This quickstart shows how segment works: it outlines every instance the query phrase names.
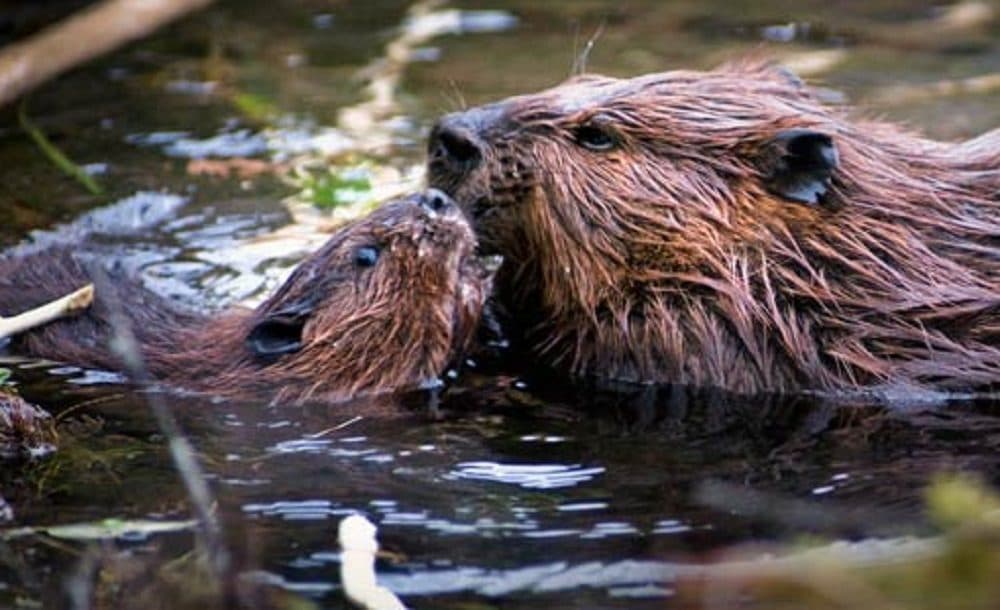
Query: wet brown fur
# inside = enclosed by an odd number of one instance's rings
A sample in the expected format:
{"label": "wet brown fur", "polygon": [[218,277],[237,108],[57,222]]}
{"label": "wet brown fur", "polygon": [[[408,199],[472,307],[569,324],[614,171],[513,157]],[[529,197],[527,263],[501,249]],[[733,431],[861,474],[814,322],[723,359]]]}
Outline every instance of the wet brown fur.
{"label": "wet brown fur", "polygon": [[[800,81],[761,62],[740,62],[710,72],[676,71],[624,80],[586,75],[537,94],[516,97],[465,112],[483,145],[481,165],[463,174],[443,167],[431,148],[430,183],[454,196],[474,221],[482,246],[506,257],[496,282],[499,298],[524,328],[524,338],[539,359],[577,374],[720,387],[739,392],[845,390],[890,384],[960,391],[1000,386],[1000,129],[963,143],[937,143],[884,122],[852,118],[846,108],[825,106]],[[840,156],[825,203],[817,205],[790,202],[767,189],[774,138],[789,129],[807,129],[831,135]],[[606,152],[587,150],[574,141],[574,130],[596,120],[617,136],[618,146]]]}
{"label": "wet brown fur", "polygon": [[[56,439],[55,427],[52,417],[46,412],[17,395],[0,386],[0,459],[21,457],[53,447]],[[0,498],[0,508],[4,505]]]}
{"label": "wet brown fur", "polygon": [[[435,378],[472,336],[489,283],[473,258],[475,243],[471,229],[455,206],[436,214],[417,204],[420,195],[385,205],[339,230],[323,247],[302,263],[272,297],[254,310],[236,308],[215,317],[188,313],[134,282],[118,279],[98,285],[97,301],[85,315],[58,321],[18,337],[11,347],[13,351],[91,367],[121,371],[121,361],[109,347],[116,304],[125,312],[141,345],[145,362],[153,378],[168,385],[229,397],[271,397],[275,402],[336,401],[359,395],[411,388]],[[88,265],[66,249],[0,259],[0,316],[22,311],[77,288],[91,277]],[[258,323],[277,313],[305,305],[311,309],[303,330],[301,349],[275,358],[262,358],[248,347],[247,337]],[[373,244],[382,252],[373,267],[360,267],[354,259],[358,249]]]}

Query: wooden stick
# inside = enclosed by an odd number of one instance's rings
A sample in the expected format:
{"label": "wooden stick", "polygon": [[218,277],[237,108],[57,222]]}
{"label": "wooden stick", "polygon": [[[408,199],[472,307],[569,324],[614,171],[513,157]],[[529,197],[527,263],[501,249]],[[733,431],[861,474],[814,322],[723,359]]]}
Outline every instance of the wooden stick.
{"label": "wooden stick", "polygon": [[0,107],[53,77],[67,70],[114,49],[128,42],[147,35],[161,26],[209,3],[213,0],[105,0],[70,17],[32,36],[25,41],[7,46],[0,53]]}
{"label": "wooden stick", "polygon": [[94,288],[92,283],[87,285],[65,296],[33,309],[15,316],[4,318],[0,317],[0,339],[17,334],[48,323],[57,319],[78,313],[91,305],[94,295]]}

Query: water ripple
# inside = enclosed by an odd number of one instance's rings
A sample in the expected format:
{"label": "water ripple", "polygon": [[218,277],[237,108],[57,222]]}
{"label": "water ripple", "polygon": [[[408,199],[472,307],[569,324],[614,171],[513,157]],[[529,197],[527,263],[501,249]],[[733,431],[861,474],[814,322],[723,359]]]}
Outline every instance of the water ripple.
{"label": "water ripple", "polygon": [[280,517],[286,521],[295,520],[325,520],[332,516],[341,516],[354,513],[353,509],[336,506],[333,502],[326,500],[305,500],[301,501],[279,501],[271,503],[253,503],[244,505],[241,510],[248,514],[255,514],[266,517]]}
{"label": "water ripple", "polygon": [[569,465],[555,464],[505,464],[493,462],[476,461],[459,463],[449,475],[453,478],[496,482],[516,485],[525,489],[554,489],[572,487],[589,481],[606,472],[604,467],[588,467],[578,464]]}

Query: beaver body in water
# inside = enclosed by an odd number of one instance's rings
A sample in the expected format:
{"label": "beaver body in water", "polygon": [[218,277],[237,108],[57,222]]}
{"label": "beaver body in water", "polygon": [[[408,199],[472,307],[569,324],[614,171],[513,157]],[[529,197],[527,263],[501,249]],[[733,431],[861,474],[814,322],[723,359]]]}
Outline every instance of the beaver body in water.
{"label": "beaver body in water", "polygon": [[1000,129],[963,143],[934,142],[886,123],[852,118],[847,109],[827,106],[795,76],[764,63],[744,61],[707,72],[677,71],[623,79],[584,75],[544,92],[516,97],[443,117],[432,131],[428,154],[429,184],[454,196],[473,222],[483,250],[505,256],[494,286],[500,305],[508,311],[525,346],[546,363],[573,373],[632,380],[719,387],[742,393],[851,390],[893,385],[951,391],[978,390],[1000,386]]}
{"label": "beaver body in water", "polygon": [[[99,283],[95,302],[85,314],[60,320],[14,338],[11,351],[101,369],[122,370],[122,362],[110,346],[118,311],[127,319],[139,343],[146,368],[157,382],[226,397],[270,397],[279,402],[337,401],[360,395],[416,387],[437,377],[473,336],[490,281],[474,255],[475,239],[472,230],[452,200],[440,192],[432,191],[385,204],[361,219],[342,227],[323,247],[306,259],[274,294],[254,310],[236,308],[215,317],[189,312],[131,281],[117,278]],[[72,291],[91,280],[93,274],[87,262],[66,247],[0,258],[0,315],[15,314]]]}

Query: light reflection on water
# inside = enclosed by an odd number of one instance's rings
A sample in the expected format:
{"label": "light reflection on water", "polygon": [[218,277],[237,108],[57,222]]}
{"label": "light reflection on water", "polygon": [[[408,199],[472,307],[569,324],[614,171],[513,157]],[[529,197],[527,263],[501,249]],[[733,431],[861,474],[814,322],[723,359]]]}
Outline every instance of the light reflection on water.
{"label": "light reflection on water", "polygon": [[587,467],[577,464],[572,465],[552,464],[501,464],[490,462],[468,462],[458,464],[451,474],[454,478],[495,482],[510,484],[527,489],[556,489],[575,486],[589,481],[605,472],[604,467]]}
{"label": "light reflection on water", "polygon": [[324,520],[332,517],[348,515],[354,513],[352,509],[334,507],[332,502],[327,500],[305,500],[303,501],[280,501],[267,504],[250,504],[242,506],[245,514],[266,517],[279,517],[286,520]]}

